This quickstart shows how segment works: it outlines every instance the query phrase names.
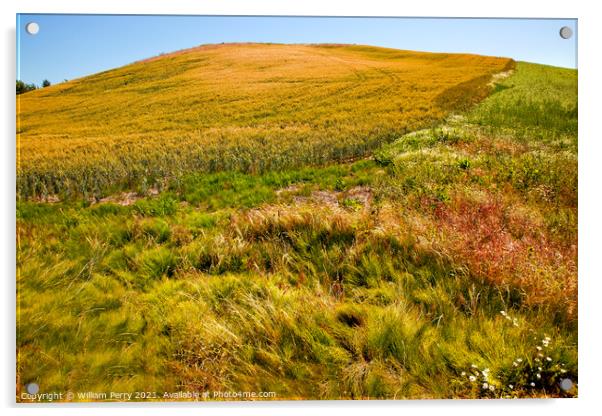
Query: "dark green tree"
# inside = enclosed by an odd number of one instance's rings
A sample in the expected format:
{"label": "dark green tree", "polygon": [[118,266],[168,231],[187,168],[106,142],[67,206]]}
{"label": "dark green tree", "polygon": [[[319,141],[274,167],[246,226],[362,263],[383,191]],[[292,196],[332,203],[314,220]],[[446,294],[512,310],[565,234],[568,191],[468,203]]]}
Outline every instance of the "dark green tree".
{"label": "dark green tree", "polygon": [[42,87],[47,87],[51,85],[50,81],[46,79],[42,82]]}
{"label": "dark green tree", "polygon": [[37,88],[35,84],[28,84],[20,80],[16,80],[16,94],[21,94],[29,91],[34,90]]}

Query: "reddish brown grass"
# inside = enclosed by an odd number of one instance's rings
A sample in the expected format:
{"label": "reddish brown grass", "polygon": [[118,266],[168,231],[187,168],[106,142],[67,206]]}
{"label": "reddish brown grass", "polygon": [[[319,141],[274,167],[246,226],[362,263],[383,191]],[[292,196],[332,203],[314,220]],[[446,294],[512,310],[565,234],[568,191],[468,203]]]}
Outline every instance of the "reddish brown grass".
{"label": "reddish brown grass", "polygon": [[467,266],[473,275],[490,283],[502,286],[509,285],[519,288],[524,292],[525,302],[532,305],[546,305],[560,308],[571,318],[576,317],[577,289],[577,245],[559,245],[548,236],[540,218],[533,212],[491,193],[485,193],[476,198],[463,194],[456,194],[449,204],[436,203],[430,227],[435,229],[435,244],[440,246],[450,253],[454,258]]}

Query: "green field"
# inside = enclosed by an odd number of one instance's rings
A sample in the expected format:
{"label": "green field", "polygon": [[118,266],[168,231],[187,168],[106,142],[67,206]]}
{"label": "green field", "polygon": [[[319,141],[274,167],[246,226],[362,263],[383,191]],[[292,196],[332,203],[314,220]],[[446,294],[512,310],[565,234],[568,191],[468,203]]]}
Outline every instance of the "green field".
{"label": "green field", "polygon": [[[78,109],[82,121],[59,135],[60,125],[45,121],[79,95],[91,94],[110,80],[120,86],[130,66],[102,74],[102,83],[88,79],[22,94],[17,213],[17,376],[17,397],[25,383],[37,382],[43,391],[155,391],[160,394],[181,390],[218,391],[274,391],[277,399],[576,397],[577,387],[565,393],[558,385],[563,377],[578,382],[577,355],[577,71],[495,58],[447,56],[429,68],[429,55],[374,48],[315,47],[338,60],[360,53],[369,61],[355,62],[373,76],[343,100],[316,93],[315,79],[304,89],[315,125],[299,126],[296,112],[265,105],[265,118],[257,118],[257,107],[228,123],[218,117],[188,136],[190,147],[208,130],[224,141],[200,143],[208,150],[229,148],[228,131],[245,130],[233,140],[243,156],[229,165],[205,168],[210,159],[173,152],[176,147],[160,147],[167,154],[135,152],[125,159],[85,150],[109,146],[113,156],[120,137],[148,150],[152,139],[136,142],[127,125],[128,111],[120,113],[114,126],[90,124],[91,133],[82,130],[87,112]],[[399,95],[399,87],[380,71],[383,60],[413,81],[402,91],[417,91],[415,101]],[[423,86],[424,79],[410,72],[422,68],[421,73],[456,73],[442,85]],[[153,122],[135,117],[133,126],[156,141]],[[279,122],[286,124],[283,145],[276,145],[269,134]],[[252,65],[249,79],[273,77],[273,68],[260,73]],[[413,103],[428,110],[409,108],[402,119],[393,109]],[[89,117],[99,112],[106,102],[89,101]],[[166,129],[166,143],[176,143],[181,131]],[[239,45],[237,53],[256,54],[257,45]],[[56,138],[60,143],[43,154],[35,151]],[[185,59],[186,52],[148,61]],[[362,84],[363,71],[353,72],[352,84]],[[313,156],[320,143],[326,143],[315,164]],[[34,111],[48,111],[47,119],[36,118]],[[73,139],[64,154],[55,149]],[[55,108],[52,96],[65,95]],[[291,51],[293,60],[306,49]],[[491,75],[511,69],[504,78]]]}

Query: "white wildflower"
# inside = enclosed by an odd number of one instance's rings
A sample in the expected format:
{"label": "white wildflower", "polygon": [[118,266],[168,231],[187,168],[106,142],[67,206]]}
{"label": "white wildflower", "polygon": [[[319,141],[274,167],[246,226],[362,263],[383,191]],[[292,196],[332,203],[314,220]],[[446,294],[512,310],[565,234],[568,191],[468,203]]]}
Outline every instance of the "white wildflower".
{"label": "white wildflower", "polygon": [[483,383],[482,388],[484,389],[488,389],[489,387],[488,383]]}
{"label": "white wildflower", "polygon": [[476,377],[472,375],[470,377],[469,375],[469,380],[472,382],[476,381]]}

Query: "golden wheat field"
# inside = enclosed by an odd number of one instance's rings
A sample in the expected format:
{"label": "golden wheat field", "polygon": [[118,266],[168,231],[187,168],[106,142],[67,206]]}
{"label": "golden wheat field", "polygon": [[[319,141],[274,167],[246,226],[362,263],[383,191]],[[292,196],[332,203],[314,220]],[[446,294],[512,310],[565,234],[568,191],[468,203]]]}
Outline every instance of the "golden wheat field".
{"label": "golden wheat field", "polygon": [[424,53],[365,46],[249,44],[224,44],[202,46],[138,62],[119,68],[17,96],[18,193],[20,197],[79,196],[99,197],[119,189],[154,185],[188,171],[234,170],[253,173],[349,159],[364,155],[378,145],[441,119],[452,108],[457,110],[485,97],[491,75],[514,67],[511,59],[459,54]]}

